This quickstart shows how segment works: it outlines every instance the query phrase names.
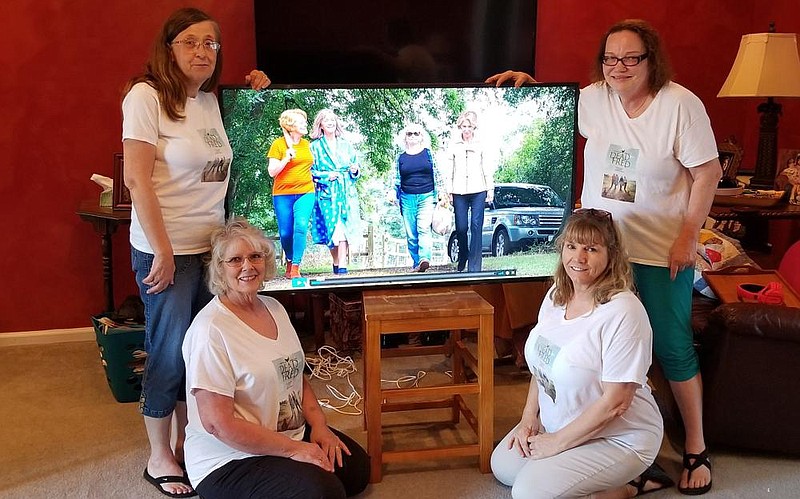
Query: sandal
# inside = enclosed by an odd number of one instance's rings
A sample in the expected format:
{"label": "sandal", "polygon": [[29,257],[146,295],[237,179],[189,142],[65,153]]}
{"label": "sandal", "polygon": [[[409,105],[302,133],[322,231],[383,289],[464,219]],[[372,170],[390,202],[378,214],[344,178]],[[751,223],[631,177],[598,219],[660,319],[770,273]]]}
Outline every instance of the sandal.
{"label": "sandal", "polygon": [[[711,472],[711,463],[708,456],[707,449],[704,449],[700,454],[693,454],[684,452],[683,457],[683,466],[688,472],[687,480],[691,480],[692,472],[701,466],[706,466]],[[712,487],[712,482],[710,479],[709,483],[704,486],[695,488],[689,487],[683,488],[679,486],[678,488],[679,492],[685,495],[701,495],[707,493]]]}
{"label": "sandal", "polygon": [[[674,482],[659,465],[654,462],[637,478],[627,483],[635,488],[636,492],[635,497],[674,486]],[[645,486],[649,482],[659,485],[651,489],[645,490]]]}

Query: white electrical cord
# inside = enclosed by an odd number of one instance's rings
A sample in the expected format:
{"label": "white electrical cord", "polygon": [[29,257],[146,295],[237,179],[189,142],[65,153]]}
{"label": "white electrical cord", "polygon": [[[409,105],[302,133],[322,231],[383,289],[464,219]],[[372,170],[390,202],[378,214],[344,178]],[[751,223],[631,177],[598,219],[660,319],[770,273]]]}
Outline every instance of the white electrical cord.
{"label": "white electrical cord", "polygon": [[[357,392],[350,379],[350,374],[356,371],[355,364],[350,356],[343,357],[338,354],[335,348],[325,345],[318,349],[316,357],[306,356],[306,363],[311,373],[311,377],[326,381],[332,380],[334,376],[341,378],[345,376],[351,392],[349,396],[344,395],[336,388],[327,383],[326,386],[331,395],[342,403],[336,406],[332,404],[331,399],[317,399],[320,406],[325,407],[345,415],[360,415],[363,411],[357,407],[362,400],[362,396]],[[354,408],[348,411],[346,407]]]}

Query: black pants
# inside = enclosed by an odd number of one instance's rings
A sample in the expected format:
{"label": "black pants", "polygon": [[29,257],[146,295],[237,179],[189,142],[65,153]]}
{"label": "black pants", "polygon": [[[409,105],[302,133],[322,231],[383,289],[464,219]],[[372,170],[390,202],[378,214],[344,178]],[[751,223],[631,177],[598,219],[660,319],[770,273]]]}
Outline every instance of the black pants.
{"label": "black pants", "polygon": [[[455,215],[455,229],[458,246],[458,270],[463,271],[469,262],[467,270],[471,272],[479,272],[482,268],[482,235],[484,208],[486,196],[486,191],[472,194],[453,194],[453,204]],[[467,233],[469,230],[469,246]]]}
{"label": "black pants", "polygon": [[[338,499],[353,496],[364,490],[368,484],[370,467],[368,456],[363,448],[351,438],[340,432],[332,429],[351,452],[350,457],[342,452],[343,464],[341,468],[336,465],[334,473],[330,473],[315,465],[275,456],[259,456],[233,461],[212,472],[197,485],[196,490],[203,499],[263,498],[276,499]],[[310,442],[310,426],[307,425],[303,440]]]}

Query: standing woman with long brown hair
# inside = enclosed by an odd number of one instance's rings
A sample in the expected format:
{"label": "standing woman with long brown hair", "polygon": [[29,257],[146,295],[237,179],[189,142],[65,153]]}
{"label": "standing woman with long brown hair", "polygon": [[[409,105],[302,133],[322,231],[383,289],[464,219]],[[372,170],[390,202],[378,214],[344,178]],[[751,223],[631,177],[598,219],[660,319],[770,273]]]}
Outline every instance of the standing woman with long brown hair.
{"label": "standing woman with long brown hair", "polygon": [[[151,449],[143,476],[162,493],[174,497],[189,497],[196,494],[183,474],[183,442],[186,420],[185,369],[181,353],[182,342],[192,318],[212,298],[204,281],[203,257],[209,251],[211,231],[224,223],[224,199],[227,190],[232,153],[223,125],[214,90],[220,78],[222,63],[220,27],[208,14],[192,7],[176,11],[166,20],[155,42],[144,73],[132,79],[126,87],[123,103],[123,144],[126,186],[130,189],[132,204],[130,237],[133,268],[145,307],[146,325],[145,347],[147,354],[140,404]],[[254,70],[245,78],[255,90],[264,88],[271,82],[263,72]],[[173,417],[176,422],[175,450],[170,443]]]}

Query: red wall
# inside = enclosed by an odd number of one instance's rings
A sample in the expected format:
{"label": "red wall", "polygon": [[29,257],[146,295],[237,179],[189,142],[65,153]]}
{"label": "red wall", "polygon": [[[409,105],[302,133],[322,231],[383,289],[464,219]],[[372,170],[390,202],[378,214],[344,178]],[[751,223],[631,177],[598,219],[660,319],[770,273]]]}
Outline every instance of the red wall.
{"label": "red wall", "polygon": [[[80,200],[97,198],[100,189],[88,180],[93,172],[112,177],[112,156],[120,150],[120,90],[125,81],[142,67],[152,41],[165,17],[174,9],[185,5],[183,1],[123,2],[42,0],[33,2],[5,2],[0,9],[0,23],[7,45],[0,53],[3,74],[0,80],[0,149],[2,156],[0,182],[0,256],[3,290],[0,302],[0,332],[88,326],[88,316],[101,310],[103,302],[99,236],[74,214]],[[718,139],[733,134],[745,141],[745,165],[753,162],[758,130],[757,100],[715,98],[733,61],[741,34],[765,30],[770,19],[777,19],[779,31],[800,32],[800,21],[793,0],[731,2],[723,1],[616,1],[539,0],[536,77],[543,81],[588,81],[586,75],[600,35],[611,22],[628,17],[648,18],[663,34],[677,71],[677,80],[698,94],[707,105]],[[197,0],[193,4],[211,13],[222,25],[225,58],[224,83],[239,83],[255,63],[252,5],[251,0]],[[127,228],[122,228],[114,238],[116,301],[136,291],[130,270]],[[800,102],[784,102],[784,117],[781,122],[780,147],[800,147]]]}

